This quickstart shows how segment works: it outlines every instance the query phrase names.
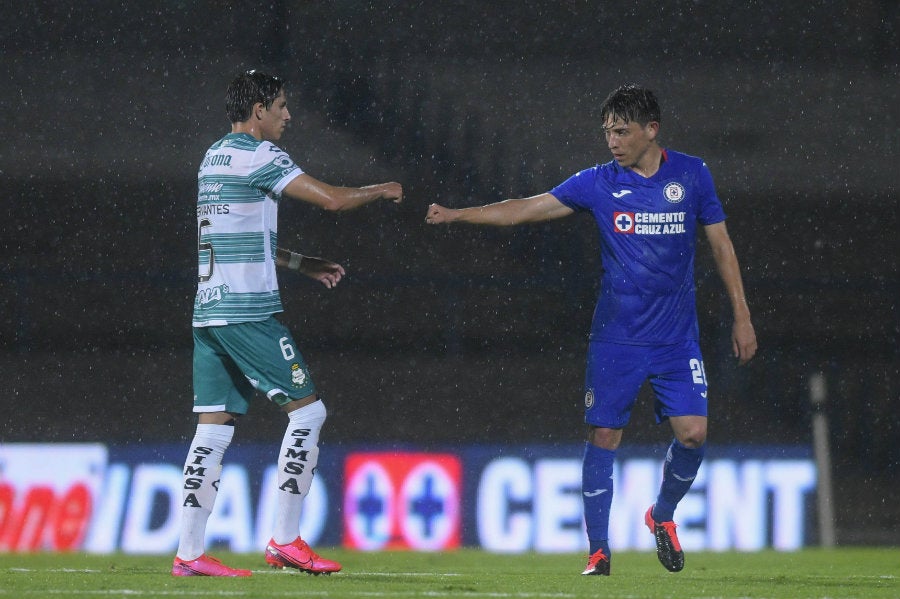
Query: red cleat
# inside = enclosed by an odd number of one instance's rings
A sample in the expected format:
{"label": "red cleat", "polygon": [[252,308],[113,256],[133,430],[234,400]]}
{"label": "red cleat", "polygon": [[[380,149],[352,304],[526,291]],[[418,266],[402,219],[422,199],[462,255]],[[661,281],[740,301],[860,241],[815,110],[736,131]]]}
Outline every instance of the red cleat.
{"label": "red cleat", "polygon": [[276,544],[273,539],[269,541],[265,551],[265,559],[268,564],[275,568],[291,567],[312,574],[329,574],[340,571],[342,566],[337,562],[323,558],[314,552],[305,541],[298,537],[293,542],[283,545]]}
{"label": "red cleat", "polygon": [[602,549],[599,549],[590,556],[586,567],[582,574],[583,575],[594,575],[609,576],[611,567],[610,558],[604,553]]}
{"label": "red cleat", "polygon": [[657,522],[653,519],[652,514],[653,507],[652,504],[645,514],[645,524],[654,535],[656,542],[657,556],[661,564],[668,570],[672,572],[677,572],[682,570],[684,566],[684,554],[676,533],[676,525],[673,521]]}
{"label": "red cleat", "polygon": [[248,577],[252,575],[250,570],[231,568],[223,564],[217,559],[204,554],[193,560],[187,561],[176,557],[173,562],[172,573],[173,576],[209,576],[232,577]]}

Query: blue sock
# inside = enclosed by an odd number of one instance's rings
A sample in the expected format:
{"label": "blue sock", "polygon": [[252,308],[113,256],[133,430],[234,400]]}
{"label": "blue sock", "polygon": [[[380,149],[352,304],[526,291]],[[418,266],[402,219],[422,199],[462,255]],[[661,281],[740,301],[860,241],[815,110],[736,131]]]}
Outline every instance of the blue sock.
{"label": "blue sock", "polygon": [[615,455],[615,451],[600,448],[588,442],[585,446],[583,461],[583,470],[582,485],[585,522],[590,546],[590,554],[594,553],[599,549],[603,549],[605,555],[610,556],[608,537],[610,509],[612,501],[613,489],[613,467]]}
{"label": "blue sock", "polygon": [[705,445],[695,448],[688,448],[674,439],[668,450],[663,471],[663,481],[652,514],[653,519],[657,522],[673,521],[675,508],[679,502],[689,490],[696,476],[705,453]]}

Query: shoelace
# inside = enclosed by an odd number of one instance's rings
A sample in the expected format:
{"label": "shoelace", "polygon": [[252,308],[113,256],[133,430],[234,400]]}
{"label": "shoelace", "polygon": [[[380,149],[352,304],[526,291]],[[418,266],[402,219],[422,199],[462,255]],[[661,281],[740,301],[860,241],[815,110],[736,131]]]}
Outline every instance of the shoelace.
{"label": "shoelace", "polygon": [[591,555],[588,565],[590,567],[596,566],[596,564],[602,560],[606,560],[606,556],[601,549]]}
{"label": "shoelace", "polygon": [[313,559],[320,559],[320,556],[315,552],[309,546],[304,540],[301,540],[298,546],[302,549],[309,552],[309,553]]}

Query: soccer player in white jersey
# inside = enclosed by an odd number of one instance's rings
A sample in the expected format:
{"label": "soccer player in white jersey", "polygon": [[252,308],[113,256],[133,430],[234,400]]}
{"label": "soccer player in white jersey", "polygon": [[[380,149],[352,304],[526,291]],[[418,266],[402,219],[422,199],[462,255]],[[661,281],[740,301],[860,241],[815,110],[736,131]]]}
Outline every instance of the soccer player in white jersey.
{"label": "soccer player in white jersey", "polygon": [[317,555],[298,534],[300,514],[316,468],[319,435],[327,413],[291,333],[273,315],[282,311],[275,266],[299,272],[333,288],[346,272],[339,264],[277,247],[277,208],[284,198],[302,200],[328,211],[350,210],[380,199],[402,202],[402,185],[392,182],[358,188],[334,187],[305,174],[277,145],[290,119],[283,81],[255,70],[238,74],[226,91],[226,108],[232,131],[212,145],[205,155],[198,173],[198,288],[193,311],[194,356],[193,360],[194,412],[198,413],[198,425],[184,465],[182,521],[180,539],[172,570],[174,576],[250,576],[252,571],[228,567],[205,553],[204,539],[207,522],[215,501],[223,456],[232,439],[237,417],[246,413],[252,397],[258,390],[287,414],[288,424],[279,449],[277,464],[277,510],[272,537],[265,550],[265,562],[277,568],[289,567],[316,574],[340,571],[342,565]]}
{"label": "soccer player in white jersey", "polygon": [[660,109],[652,91],[628,84],[613,91],[601,107],[602,128],[614,160],[577,173],[545,194],[455,210],[434,203],[427,209],[426,222],[433,224],[457,222],[504,226],[553,220],[581,211],[592,213],[599,230],[603,271],[588,349],[584,403],[588,434],[583,461],[582,487],[585,519],[590,549],[584,575],[610,575],[610,553],[608,538],[614,458],[642,383],[648,379],[656,395],[655,410],[657,422],[668,420],[674,434],[663,468],[663,480],[655,503],[646,511],[644,522],[655,537],[658,557],[665,568],[676,573],[684,567],[684,555],[676,534],[673,516],[677,504],[689,489],[702,461],[707,433],[707,381],[699,346],[693,271],[697,230],[703,228],[733,311],[732,341],[734,354],[742,365],[755,355],[757,344],[735,252],[724,222],[725,217],[708,169],[702,160],[659,146]]}

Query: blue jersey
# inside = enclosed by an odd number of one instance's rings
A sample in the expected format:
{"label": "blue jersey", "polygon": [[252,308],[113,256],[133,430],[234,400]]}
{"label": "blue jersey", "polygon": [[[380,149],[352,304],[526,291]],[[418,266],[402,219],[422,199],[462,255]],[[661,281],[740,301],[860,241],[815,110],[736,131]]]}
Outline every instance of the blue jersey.
{"label": "blue jersey", "polygon": [[694,259],[698,224],[707,225],[723,221],[725,215],[707,166],[701,159],[673,151],[663,150],[664,161],[653,177],[645,178],[613,161],[578,172],[549,192],[572,210],[591,212],[599,229],[603,272],[591,330],[591,340],[642,345],[667,344],[699,339],[695,300]]}

